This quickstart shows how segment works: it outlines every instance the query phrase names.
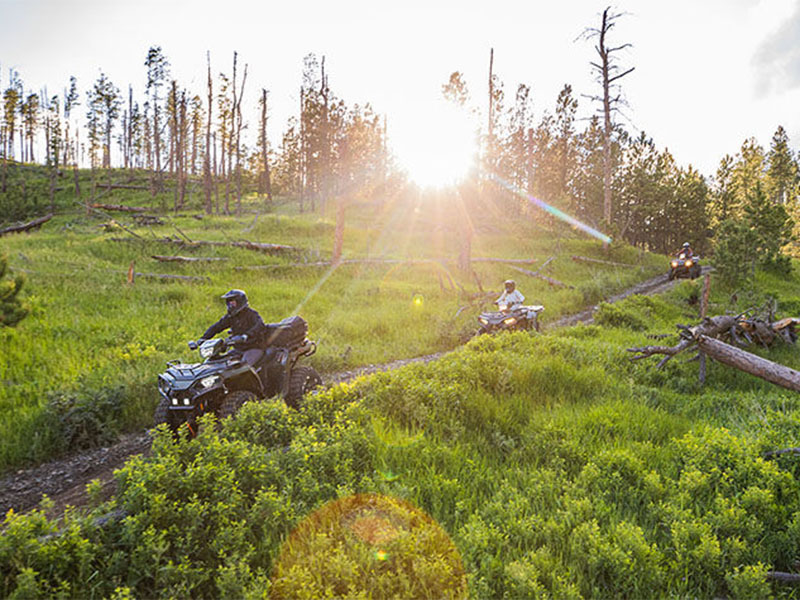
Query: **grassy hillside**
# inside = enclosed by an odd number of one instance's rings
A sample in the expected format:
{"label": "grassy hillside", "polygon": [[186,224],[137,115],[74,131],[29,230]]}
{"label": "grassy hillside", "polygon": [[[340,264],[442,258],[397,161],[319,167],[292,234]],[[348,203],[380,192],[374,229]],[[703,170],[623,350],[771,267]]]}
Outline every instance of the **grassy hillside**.
{"label": "grassy hillside", "polygon": [[[27,276],[23,295],[33,312],[14,329],[0,328],[0,471],[36,462],[66,451],[113,440],[118,433],[149,426],[157,397],[155,380],[168,358],[196,359],[185,346],[223,314],[222,293],[235,287],[247,290],[251,303],[267,321],[276,321],[297,312],[309,321],[311,337],[319,342],[319,352],[310,361],[323,373],[456,348],[474,332],[478,304],[456,315],[478,289],[475,280],[456,271],[454,262],[418,264],[347,264],[332,272],[327,267],[289,267],[266,270],[251,267],[328,259],[335,235],[332,215],[296,214],[295,205],[281,205],[266,215],[259,200],[247,198],[242,218],[157,212],[171,197],[150,198],[149,193],[123,189],[102,201],[152,207],[165,222],[158,226],[137,226],[130,214],[95,211],[88,217],[64,189],[57,198],[60,214],[36,233],[0,237],[0,252],[8,254],[10,266]],[[664,269],[663,259],[622,248],[603,253],[598,242],[567,236],[557,239],[535,219],[492,215],[475,222],[473,256],[537,259],[539,266],[550,256],[557,257],[543,272],[575,287],[556,289],[501,264],[474,263],[483,287],[500,291],[503,279],[514,277],[530,302],[546,305],[544,322],[578,310]],[[459,233],[452,225],[452,205],[440,200],[425,203],[355,204],[348,210],[344,257],[402,259],[443,258],[453,262],[459,251]],[[165,236],[213,241],[245,240],[293,245],[299,252],[273,256],[231,247],[178,248],[155,241]],[[137,272],[206,277],[200,282],[178,282],[139,277],[132,286],[125,282],[132,261]],[[159,263],[151,256],[176,254],[226,259],[198,265]],[[580,264],[569,260],[572,253],[640,265],[635,269]]]}
{"label": "grassy hillside", "polygon": [[[478,338],[438,361],[360,379],[311,398],[304,412],[290,412],[279,401],[248,405],[218,433],[209,427],[196,441],[174,445],[166,431],[157,438],[152,459],[134,459],[119,473],[120,495],[95,515],[119,507],[129,516],[100,527],[75,513],[53,523],[37,512],[27,516],[8,514],[0,544],[0,592],[93,597],[285,597],[288,589],[293,597],[462,597],[461,566],[470,598],[706,597],[794,598],[792,589],[766,582],[766,570],[791,570],[798,557],[800,526],[799,468],[795,458],[763,459],[763,451],[795,444],[800,430],[800,404],[794,395],[718,364],[711,364],[706,387],[698,386],[695,363],[670,362],[662,372],[645,362],[629,363],[626,347],[647,343],[646,335],[673,332],[675,323],[696,320],[696,283],[685,282],[664,298],[631,297],[613,310],[601,307],[598,325],[574,327],[537,336],[518,334]],[[796,304],[797,275],[782,280],[761,274],[760,285],[773,291],[782,306]],[[797,347],[769,351],[769,358],[800,369]],[[324,516],[346,501],[350,505],[369,498],[334,522]],[[369,517],[385,524],[370,536],[354,526]],[[729,291],[719,290],[713,301],[718,309],[729,303]],[[410,514],[410,505],[432,517],[431,523]]]}

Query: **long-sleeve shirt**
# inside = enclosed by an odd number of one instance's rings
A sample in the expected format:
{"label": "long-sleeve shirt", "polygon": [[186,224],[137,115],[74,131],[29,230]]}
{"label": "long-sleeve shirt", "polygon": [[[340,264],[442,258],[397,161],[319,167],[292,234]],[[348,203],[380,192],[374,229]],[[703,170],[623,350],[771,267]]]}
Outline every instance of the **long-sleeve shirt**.
{"label": "long-sleeve shirt", "polygon": [[247,306],[233,316],[226,314],[219,320],[208,328],[201,338],[205,339],[209,339],[224,330],[229,328],[232,335],[239,335],[246,334],[248,339],[244,342],[239,343],[234,346],[239,350],[243,350],[260,347],[263,341],[263,335],[266,330],[266,326],[263,321],[258,312]]}
{"label": "long-sleeve shirt", "polygon": [[524,296],[516,289],[510,293],[505,290],[496,302],[498,305],[502,305],[506,304],[511,308],[520,305],[524,302]]}

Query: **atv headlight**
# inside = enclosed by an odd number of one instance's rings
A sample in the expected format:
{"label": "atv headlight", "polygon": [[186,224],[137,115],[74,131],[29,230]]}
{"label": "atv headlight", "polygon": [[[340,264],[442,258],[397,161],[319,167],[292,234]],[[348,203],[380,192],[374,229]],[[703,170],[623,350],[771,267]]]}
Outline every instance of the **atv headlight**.
{"label": "atv headlight", "polygon": [[517,321],[518,320],[514,317],[505,318],[503,322],[507,325],[512,325],[516,323]]}
{"label": "atv headlight", "polygon": [[677,268],[678,264],[678,261],[675,261],[675,260],[671,262],[671,266],[674,268]]}
{"label": "atv headlight", "polygon": [[219,375],[211,375],[200,380],[200,383],[203,388],[209,388],[219,381],[220,378]]}
{"label": "atv headlight", "polygon": [[478,321],[484,325],[487,325],[488,323],[488,319],[484,318],[485,317],[480,317]]}
{"label": "atv headlight", "polygon": [[204,345],[200,347],[200,353],[201,357],[205,359],[206,358],[211,357],[214,351],[214,346],[209,344],[210,345]]}
{"label": "atv headlight", "polygon": [[691,267],[693,265],[693,261],[690,259],[691,260],[687,260],[685,264],[687,268],[688,267]]}
{"label": "atv headlight", "polygon": [[185,406],[189,406],[190,404],[190,400],[188,397],[183,399],[183,403]]}
{"label": "atv headlight", "polygon": [[176,398],[172,398],[172,404],[174,405],[178,405],[178,399]]}

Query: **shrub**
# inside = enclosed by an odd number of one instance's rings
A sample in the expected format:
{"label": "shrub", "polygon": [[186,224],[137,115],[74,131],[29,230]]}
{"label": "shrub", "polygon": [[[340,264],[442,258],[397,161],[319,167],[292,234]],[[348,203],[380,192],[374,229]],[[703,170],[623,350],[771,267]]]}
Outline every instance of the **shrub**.
{"label": "shrub", "polygon": [[[29,311],[22,303],[18,296],[22,288],[24,281],[24,276],[20,273],[12,280],[9,273],[7,271],[8,259],[6,255],[0,255],[0,326],[13,327],[27,315]],[[8,280],[3,280],[6,275],[10,276]]]}

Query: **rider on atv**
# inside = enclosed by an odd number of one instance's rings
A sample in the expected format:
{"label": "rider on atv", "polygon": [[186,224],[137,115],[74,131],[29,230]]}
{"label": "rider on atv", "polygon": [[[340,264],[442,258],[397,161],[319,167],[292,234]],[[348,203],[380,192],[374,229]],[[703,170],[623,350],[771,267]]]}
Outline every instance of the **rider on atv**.
{"label": "rider on atv", "polygon": [[684,242],[680,250],[676,252],[676,256],[683,254],[685,259],[691,259],[694,255],[693,251],[690,246],[689,242]]}
{"label": "rider on atv", "polygon": [[495,302],[501,309],[504,305],[507,309],[512,310],[522,305],[525,299],[521,292],[516,289],[516,285],[514,280],[509,279],[504,282],[504,290],[502,294]]}
{"label": "rider on atv", "polygon": [[264,334],[267,328],[258,312],[249,307],[246,293],[238,289],[233,289],[221,296],[226,301],[227,313],[219,320],[208,328],[199,341],[198,345],[226,329],[230,329],[233,337],[234,349],[242,354],[242,360],[251,365],[255,364],[264,356],[263,342]]}

